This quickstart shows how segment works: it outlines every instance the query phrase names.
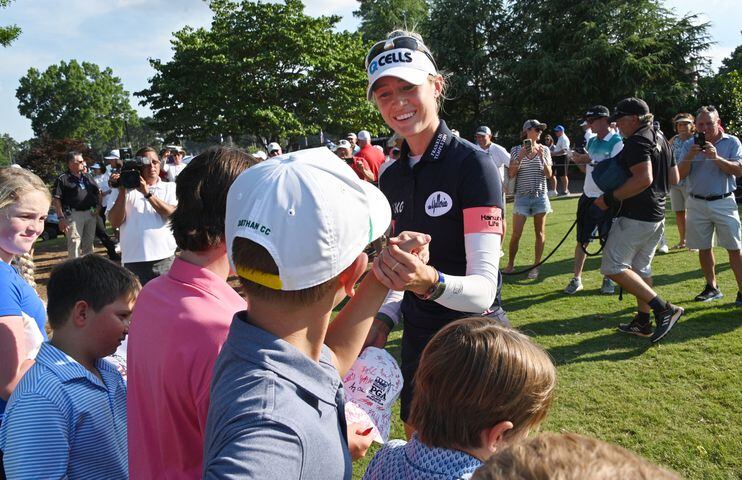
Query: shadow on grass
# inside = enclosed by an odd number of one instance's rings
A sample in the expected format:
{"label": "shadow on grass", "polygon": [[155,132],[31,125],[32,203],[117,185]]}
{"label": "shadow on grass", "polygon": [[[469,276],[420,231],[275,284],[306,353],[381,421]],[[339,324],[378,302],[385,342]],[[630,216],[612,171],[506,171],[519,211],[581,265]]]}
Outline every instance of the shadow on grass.
{"label": "shadow on grass", "polygon": [[[578,342],[546,349],[557,364],[602,361],[617,361],[630,359],[642,354],[654,345],[648,339],[627,335],[614,330],[614,332],[592,337]],[[724,334],[734,331],[742,326],[742,315],[739,308],[730,303],[710,311],[698,308],[690,308],[667,336],[659,343],[663,345],[680,344],[695,340]],[[554,334],[558,326],[562,333],[575,333],[606,328],[611,326],[601,322],[593,314],[570,320],[558,320],[525,325],[521,330],[526,334],[545,335]],[[569,326],[568,330],[564,330],[564,326]],[[634,309],[626,309],[629,313]]]}

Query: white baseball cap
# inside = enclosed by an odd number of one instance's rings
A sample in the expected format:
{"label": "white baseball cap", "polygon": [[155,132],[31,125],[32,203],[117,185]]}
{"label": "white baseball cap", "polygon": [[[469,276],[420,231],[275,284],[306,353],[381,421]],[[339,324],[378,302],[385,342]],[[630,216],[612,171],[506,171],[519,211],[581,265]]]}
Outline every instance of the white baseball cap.
{"label": "white baseball cap", "polygon": [[345,148],[350,149],[353,147],[352,146],[349,141],[345,139],[340,139],[336,145],[336,149],[339,148]]}
{"label": "white baseball cap", "polygon": [[268,144],[267,149],[269,153],[274,151],[278,151],[282,149],[281,148],[279,144],[275,142],[273,142]]}
{"label": "white baseball cap", "polygon": [[104,156],[105,161],[106,160],[110,160],[119,159],[120,157],[119,150],[117,149],[113,149],[115,150],[111,150],[108,155]]}
{"label": "white baseball cap", "polygon": [[357,139],[369,142],[371,141],[371,137],[370,132],[369,132],[365,130],[362,130],[358,132]]}
{"label": "white baseball cap", "polygon": [[413,37],[400,36],[380,42],[373,46],[369,53],[372,57],[367,58],[366,68],[368,77],[367,98],[372,99],[372,89],[375,82],[382,77],[391,76],[399,78],[415,85],[422,85],[429,75],[437,75],[437,69],[427,49],[421,41]]}
{"label": "white baseball cap", "polygon": [[[318,285],[337,276],[354,261],[366,246],[385,232],[391,221],[391,211],[385,196],[369,182],[361,181],[352,169],[326,148],[320,147],[288,153],[266,160],[246,170],[234,182],[228,192],[225,223],[225,231],[230,264],[241,277],[275,290],[294,291]],[[278,268],[278,276],[235,267],[232,254],[234,237],[246,238],[261,245],[270,253]]]}
{"label": "white baseball cap", "polygon": [[388,440],[391,422],[392,406],[399,396],[403,385],[403,379],[401,371],[395,359],[385,350],[374,347],[366,347],[343,379],[346,402],[345,410],[347,423],[359,423],[366,427],[374,427],[374,440],[381,444]]}

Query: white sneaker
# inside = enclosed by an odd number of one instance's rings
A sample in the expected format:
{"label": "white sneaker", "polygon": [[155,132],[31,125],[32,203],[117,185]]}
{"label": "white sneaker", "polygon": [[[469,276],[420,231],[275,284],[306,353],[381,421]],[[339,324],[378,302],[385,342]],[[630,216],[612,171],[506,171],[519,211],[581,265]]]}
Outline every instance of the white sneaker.
{"label": "white sneaker", "polygon": [[558,195],[558,192],[555,190],[550,190],[547,192],[547,196],[550,197],[554,197]]}
{"label": "white sneaker", "polygon": [[661,244],[657,249],[658,252],[662,254],[666,254],[669,253],[669,248],[667,244]]}

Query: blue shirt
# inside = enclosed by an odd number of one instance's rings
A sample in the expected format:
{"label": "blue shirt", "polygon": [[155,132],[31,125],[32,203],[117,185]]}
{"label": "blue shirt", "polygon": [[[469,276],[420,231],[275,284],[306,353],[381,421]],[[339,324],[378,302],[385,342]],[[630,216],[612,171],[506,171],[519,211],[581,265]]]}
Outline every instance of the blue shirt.
{"label": "blue shirt", "polygon": [[[692,143],[687,141],[689,139],[682,140],[679,135],[674,137],[671,143],[674,158],[677,165],[681,164],[680,163],[687,153]],[[676,185],[673,187],[684,187],[687,183],[687,178],[688,177],[684,178]]]}
{"label": "blue shirt", "polygon": [[204,479],[334,479],[350,479],[353,471],[347,442],[343,390],[339,374],[332,363],[330,348],[323,346],[319,362],[314,361],[287,342],[249,323],[246,312],[239,312],[233,319],[227,339],[215,364],[211,388],[211,398],[206,425],[203,470]]}
{"label": "blue shirt", "polygon": [[[9,316],[23,316],[24,314],[34,319],[44,339],[47,340],[46,330],[45,332],[46,315],[45,308],[43,303],[35,291],[17,272],[12,266],[4,262],[0,261],[0,317]],[[7,401],[0,399],[0,423],[3,418],[3,413],[6,407]]]}
{"label": "blue shirt", "polygon": [[86,480],[99,479],[115,480],[128,478],[126,414],[126,388],[122,376],[113,365],[102,359],[97,360],[95,365],[104,381],[102,381],[69,356],[49,343],[43,343],[36,358],[36,362],[20,381],[9,400],[4,421],[0,429],[0,448],[4,453],[4,465],[7,478],[18,479],[61,478]]}
{"label": "blue shirt", "polygon": [[398,440],[389,441],[379,450],[370,463],[363,477],[364,480],[408,479],[418,480],[449,480],[468,479],[483,464],[480,460],[465,452],[444,448],[430,447],[419,441],[415,434],[409,442]]}
{"label": "blue shirt", "polygon": [[[690,194],[707,197],[727,194],[736,191],[735,176],[726,174],[716,165],[714,161],[707,158],[702,152],[691,159],[690,172],[688,176],[688,190]],[[739,163],[742,158],[742,145],[737,137],[723,133],[721,137],[714,145],[717,151],[718,156],[726,160]],[[685,142],[686,152],[692,145],[693,137]]]}

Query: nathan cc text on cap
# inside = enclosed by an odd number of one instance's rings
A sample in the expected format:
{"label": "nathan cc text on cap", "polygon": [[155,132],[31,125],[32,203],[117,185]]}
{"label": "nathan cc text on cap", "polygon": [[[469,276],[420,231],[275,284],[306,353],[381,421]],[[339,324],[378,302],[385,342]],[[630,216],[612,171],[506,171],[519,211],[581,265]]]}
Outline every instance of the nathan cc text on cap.
{"label": "nathan cc text on cap", "polygon": [[[347,168],[346,163],[324,147],[293,152],[264,161],[243,172],[234,182],[228,192],[225,221],[225,234],[230,265],[240,277],[274,290],[295,291],[313,287],[336,277],[356,259],[366,246],[385,232],[391,221],[391,211],[385,196],[369,182],[361,181],[352,169]],[[235,265],[233,255],[234,240],[239,236],[263,246],[271,256],[278,268],[278,274],[257,271],[243,265]]]}

